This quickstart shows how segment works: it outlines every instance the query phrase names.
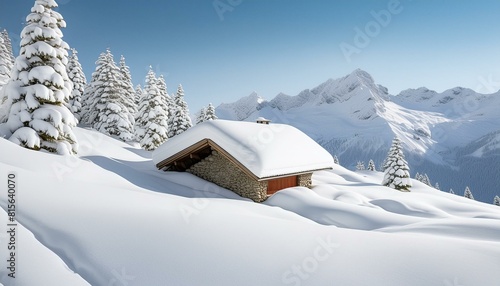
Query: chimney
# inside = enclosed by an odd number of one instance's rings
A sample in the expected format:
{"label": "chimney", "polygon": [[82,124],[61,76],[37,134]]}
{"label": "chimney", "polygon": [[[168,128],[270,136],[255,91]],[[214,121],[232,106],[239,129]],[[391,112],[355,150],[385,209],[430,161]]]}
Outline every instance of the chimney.
{"label": "chimney", "polygon": [[261,124],[269,125],[271,121],[272,120],[269,120],[263,117],[259,117],[256,119],[256,123]]}

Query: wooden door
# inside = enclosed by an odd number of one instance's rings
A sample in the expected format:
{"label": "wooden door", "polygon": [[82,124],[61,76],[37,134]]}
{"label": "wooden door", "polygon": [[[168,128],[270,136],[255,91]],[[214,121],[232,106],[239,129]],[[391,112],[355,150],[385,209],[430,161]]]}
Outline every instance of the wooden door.
{"label": "wooden door", "polygon": [[289,176],[291,177],[287,177],[270,180],[268,182],[267,194],[270,195],[275,193],[278,191],[286,188],[298,186],[298,176]]}

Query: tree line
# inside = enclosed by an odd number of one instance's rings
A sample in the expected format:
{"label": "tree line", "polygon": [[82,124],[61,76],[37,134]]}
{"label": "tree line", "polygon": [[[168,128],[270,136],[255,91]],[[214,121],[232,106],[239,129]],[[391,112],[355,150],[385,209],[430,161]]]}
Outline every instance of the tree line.
{"label": "tree line", "polygon": [[[72,129],[77,125],[86,126],[125,142],[136,141],[146,150],[153,150],[170,138],[182,133],[192,126],[188,105],[185,100],[183,87],[180,83],[175,94],[169,95],[163,75],[158,76],[150,69],[146,76],[144,87],[140,85],[134,88],[129,68],[126,64],[125,59],[122,55],[117,65],[109,48],[100,55],[96,62],[96,67],[91,79],[88,83],[78,58],[78,52],[63,41],[61,29],[67,26],[61,14],[53,10],[57,7],[56,1],[40,0],[35,2],[21,35],[19,56],[14,57],[11,42],[6,29],[0,33],[0,136],[26,148],[61,154],[76,154],[78,150],[78,143]],[[215,108],[210,103],[196,119],[196,123],[216,119]]]}

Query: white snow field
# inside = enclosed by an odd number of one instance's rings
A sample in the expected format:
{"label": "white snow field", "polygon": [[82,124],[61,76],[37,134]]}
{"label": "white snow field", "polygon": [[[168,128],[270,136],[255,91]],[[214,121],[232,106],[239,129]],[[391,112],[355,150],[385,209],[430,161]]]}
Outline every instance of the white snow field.
{"label": "white snow field", "polygon": [[[78,157],[56,155],[24,149],[4,139],[0,139],[1,206],[0,215],[0,283],[4,285],[113,285],[142,286],[165,285],[364,285],[487,286],[499,285],[498,272],[500,268],[500,208],[436,190],[413,180],[411,192],[404,193],[381,186],[383,173],[364,171],[355,173],[336,165],[332,171],[323,171],[313,174],[313,190],[297,187],[278,192],[262,204],[254,203],[187,173],[166,173],[155,169],[150,153],[90,130],[74,128],[80,145]],[[5,187],[8,174],[13,172],[17,177],[17,266],[15,280],[7,276],[7,192]]]}

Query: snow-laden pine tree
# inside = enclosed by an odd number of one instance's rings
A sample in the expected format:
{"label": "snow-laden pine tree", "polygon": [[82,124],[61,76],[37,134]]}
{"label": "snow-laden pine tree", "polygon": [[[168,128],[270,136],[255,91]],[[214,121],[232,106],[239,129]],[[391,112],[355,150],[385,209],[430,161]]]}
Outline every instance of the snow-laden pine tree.
{"label": "snow-laden pine tree", "polygon": [[8,66],[10,62],[10,57],[7,56],[7,49],[4,43],[3,36],[0,36],[0,124],[6,121],[8,117],[9,107],[6,103],[7,99],[7,95],[2,91],[2,87],[9,81],[10,77],[10,70]]}
{"label": "snow-laden pine tree", "polygon": [[5,28],[0,34],[0,37],[3,38],[4,42],[5,47],[6,46],[8,54],[10,58],[10,69],[12,69],[14,65],[15,59],[16,59],[13,53],[13,50],[11,40],[8,32]]}
{"label": "snow-laden pine tree", "polygon": [[421,181],[421,176],[419,172],[416,173],[414,178],[419,181]]}
{"label": "snow-laden pine tree", "polygon": [[69,46],[62,39],[63,35],[60,28],[67,27],[62,15],[52,9],[58,6],[54,0],[37,0],[26,19],[27,24],[21,33],[21,43],[20,55],[16,58],[10,81],[4,88],[11,104],[8,120],[1,129],[4,137],[15,143],[27,148],[37,150],[41,149],[60,154],[72,154],[77,152],[78,145],[72,129],[77,121],[71,111],[66,106],[74,84],[69,80],[66,70]]}
{"label": "snow-laden pine tree", "polygon": [[205,107],[202,107],[196,119],[196,124],[199,124],[205,121],[206,109]]}
{"label": "snow-laden pine tree", "polygon": [[10,74],[12,69],[10,56],[4,40],[3,37],[0,37],[0,88],[7,83],[10,78]]}
{"label": "snow-laden pine tree", "polygon": [[113,60],[113,56],[109,49],[105,53],[101,53],[96,63],[96,69],[92,76],[92,80],[86,90],[86,99],[84,115],[85,123],[89,124],[95,129],[102,133],[118,138],[123,141],[129,141],[133,139],[133,125],[130,119],[133,115],[130,112],[123,96],[128,94],[124,89],[122,73]]}
{"label": "snow-laden pine tree", "polygon": [[88,125],[90,114],[90,108],[92,103],[94,92],[93,84],[91,83],[95,82],[95,78],[94,77],[96,76],[95,71],[92,75],[91,81],[86,84],[84,88],[84,92],[82,95],[82,99],[81,103],[82,107],[80,113],[79,125]]}
{"label": "snow-laden pine tree", "polygon": [[125,92],[122,96],[124,105],[127,107],[129,114],[129,120],[133,125],[135,122],[135,115],[137,111],[137,106],[135,100],[136,93],[133,86],[131,74],[130,69],[126,64],[123,54],[120,59],[119,68],[122,76],[122,80],[121,84]]}
{"label": "snow-laden pine tree", "polygon": [[169,125],[169,130],[168,137],[171,138],[182,133],[183,132],[192,127],[192,123],[189,115],[189,111],[188,106],[184,99],[184,92],[182,86],[183,85],[179,85],[177,92],[174,98],[174,103],[173,112],[170,117],[168,127]]}
{"label": "snow-laden pine tree", "polygon": [[76,49],[71,49],[71,55],[67,67],[68,78],[72,81],[73,85],[73,90],[70,96],[68,106],[78,120],[80,120],[81,113],[82,107],[82,98],[86,84],[86,78],[81,65],[78,58],[78,53]]}
{"label": "snow-laden pine tree", "polygon": [[151,68],[146,77],[146,83],[140,103],[139,108],[135,131],[136,138],[140,143],[141,147],[149,151],[154,150],[168,139],[168,110],[158,86],[156,76]]}
{"label": "snow-laden pine tree", "polygon": [[464,197],[474,200],[474,198],[471,191],[470,190],[468,186],[466,186],[466,188],[464,192]]}
{"label": "snow-laden pine tree", "polygon": [[138,84],[135,89],[135,96],[134,100],[137,107],[139,106],[140,100],[142,97],[143,89],[142,91],[142,86],[139,84]]}
{"label": "snow-laden pine tree", "polygon": [[164,103],[167,108],[167,115],[170,119],[171,114],[173,114],[173,109],[174,103],[172,97],[168,94],[167,87],[165,80],[163,75],[160,75],[157,79],[157,85],[160,92],[161,96],[164,101]]}
{"label": "snow-laden pine tree", "polygon": [[500,198],[497,194],[494,198],[493,203],[494,205],[499,206],[500,206]]}
{"label": "snow-laden pine tree", "polygon": [[449,193],[451,194],[455,194],[453,190],[453,189],[450,188]]}
{"label": "snow-laden pine tree", "polygon": [[430,180],[427,174],[426,173],[422,175],[422,179],[421,182],[427,185],[432,187],[431,181]]}
{"label": "snow-laden pine tree", "polygon": [[392,145],[388,153],[386,160],[385,168],[384,177],[382,184],[389,187],[402,191],[409,191],[411,184],[409,169],[408,165],[404,157],[402,146],[399,138],[395,137],[393,140]]}
{"label": "snow-laden pine tree", "polygon": [[367,169],[370,171],[376,171],[375,165],[373,160],[371,159],[370,158]]}
{"label": "snow-laden pine tree", "polygon": [[205,117],[204,121],[208,121],[213,120],[219,119],[218,118],[215,113],[215,107],[211,104],[213,103],[209,103],[208,107],[206,108]]}
{"label": "snow-laden pine tree", "polygon": [[358,161],[356,166],[356,170],[365,170],[365,166],[364,162],[360,161]]}
{"label": "snow-laden pine tree", "polygon": [[3,123],[7,121],[10,105],[7,101],[7,95],[2,89],[3,86],[8,83],[13,68],[14,62],[14,57],[12,53],[12,48],[10,39],[7,31],[3,30],[0,34],[0,123]]}
{"label": "snow-laden pine tree", "polygon": [[334,164],[335,164],[339,165],[339,163],[340,165],[339,160],[338,158],[335,154],[333,160],[334,160]]}
{"label": "snow-laden pine tree", "polygon": [[440,187],[438,182],[437,181],[434,187],[435,189],[440,190]]}

